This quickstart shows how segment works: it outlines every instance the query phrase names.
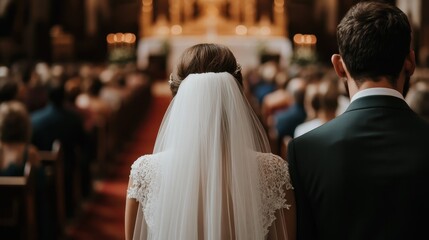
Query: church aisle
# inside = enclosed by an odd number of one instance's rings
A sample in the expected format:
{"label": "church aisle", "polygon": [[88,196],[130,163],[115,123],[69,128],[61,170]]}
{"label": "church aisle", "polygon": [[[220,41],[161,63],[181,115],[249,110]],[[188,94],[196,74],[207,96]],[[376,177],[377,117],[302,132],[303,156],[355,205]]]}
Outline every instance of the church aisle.
{"label": "church aisle", "polygon": [[79,218],[77,223],[73,224],[67,231],[67,239],[79,240],[96,239],[111,240],[124,239],[124,216],[126,193],[130,168],[132,163],[141,155],[151,153],[153,149],[160,123],[171,99],[168,91],[168,85],[165,83],[155,82],[152,87],[153,98],[148,111],[131,139],[125,146],[117,158],[109,176],[95,183],[94,189],[95,193],[93,198],[83,206],[83,212]]}

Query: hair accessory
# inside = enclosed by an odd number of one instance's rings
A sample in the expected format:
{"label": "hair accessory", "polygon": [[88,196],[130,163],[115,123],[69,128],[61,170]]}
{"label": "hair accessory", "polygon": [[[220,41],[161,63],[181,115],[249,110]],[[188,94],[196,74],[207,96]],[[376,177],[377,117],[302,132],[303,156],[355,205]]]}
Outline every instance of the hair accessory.
{"label": "hair accessory", "polygon": [[234,70],[234,74],[238,74],[242,69],[241,65],[237,63],[237,67],[235,71]]}
{"label": "hair accessory", "polygon": [[168,85],[172,85],[173,81],[173,77],[172,72],[169,77],[168,83],[170,84]]}

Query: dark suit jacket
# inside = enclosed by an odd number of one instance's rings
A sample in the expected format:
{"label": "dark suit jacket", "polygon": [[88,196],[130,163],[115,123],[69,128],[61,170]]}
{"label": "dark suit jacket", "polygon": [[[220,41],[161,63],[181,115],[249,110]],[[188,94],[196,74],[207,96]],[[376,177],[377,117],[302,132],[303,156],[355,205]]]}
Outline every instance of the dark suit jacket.
{"label": "dark suit jacket", "polygon": [[288,147],[288,157],[290,173],[295,190],[297,206],[298,239],[320,240],[353,239],[359,240],[376,239],[423,239],[429,239],[429,125],[412,111],[404,101],[398,98],[389,96],[368,96],[355,100],[342,115],[320,127],[292,141]]}
{"label": "dark suit jacket", "polygon": [[53,142],[56,140],[60,140],[64,147],[68,147],[73,148],[84,144],[84,132],[82,119],[74,112],[66,108],[54,106],[52,103],[40,110],[36,111],[31,115],[32,133],[32,143],[40,150],[51,150]]}

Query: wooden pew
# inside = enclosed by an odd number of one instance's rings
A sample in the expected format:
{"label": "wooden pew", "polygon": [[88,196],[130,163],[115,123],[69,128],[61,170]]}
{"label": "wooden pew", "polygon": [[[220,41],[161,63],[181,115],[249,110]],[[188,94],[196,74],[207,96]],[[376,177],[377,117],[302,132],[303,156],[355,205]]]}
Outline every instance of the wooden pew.
{"label": "wooden pew", "polygon": [[25,172],[24,176],[16,177],[0,177],[0,238],[4,240],[12,239],[15,240],[32,240],[37,238],[36,216],[35,199],[35,181],[34,170],[28,162],[25,167]]}
{"label": "wooden pew", "polygon": [[46,186],[45,186],[47,195],[46,199],[48,203],[54,209],[53,213],[49,218],[56,224],[55,229],[59,239],[64,235],[64,228],[66,221],[64,191],[64,169],[63,154],[61,145],[57,140],[53,145],[52,151],[39,151],[39,155],[41,160],[41,164],[45,174],[46,178]]}
{"label": "wooden pew", "polygon": [[91,172],[97,177],[103,177],[105,174],[107,170],[106,168],[108,155],[108,148],[110,139],[109,138],[109,130],[107,122],[108,122],[108,118],[103,121],[99,121],[96,125],[94,131],[94,136],[93,140],[95,140],[95,145],[94,143],[95,151],[95,161],[93,165],[94,165],[95,171]]}
{"label": "wooden pew", "polygon": [[[65,146],[58,141],[55,141],[51,151],[39,151],[39,155],[41,160],[41,164],[44,170],[46,177],[47,200],[54,210],[50,212],[50,219],[54,219],[55,231],[58,240],[64,238],[67,223],[75,218],[77,218],[80,213],[82,205],[82,173],[81,168],[82,154],[81,149],[77,147],[73,149],[74,154],[73,158],[66,156]],[[74,163],[68,165],[68,169],[66,161],[74,161]]]}

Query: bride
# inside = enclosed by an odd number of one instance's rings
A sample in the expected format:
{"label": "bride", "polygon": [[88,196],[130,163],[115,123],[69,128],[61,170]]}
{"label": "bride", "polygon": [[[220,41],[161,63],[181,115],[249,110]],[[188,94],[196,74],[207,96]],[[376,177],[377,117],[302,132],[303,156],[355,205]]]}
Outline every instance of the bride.
{"label": "bride", "polygon": [[241,88],[242,82],[241,69],[231,51],[225,46],[213,44],[199,44],[185,50],[178,64],[176,74],[170,76],[170,86],[174,97],[165,115],[159,131],[152,155],[145,155],[136,160],[131,168],[125,214],[126,239],[244,239],[295,239],[295,221],[294,198],[289,176],[287,163],[278,156],[271,154],[265,132],[244,96]]}

